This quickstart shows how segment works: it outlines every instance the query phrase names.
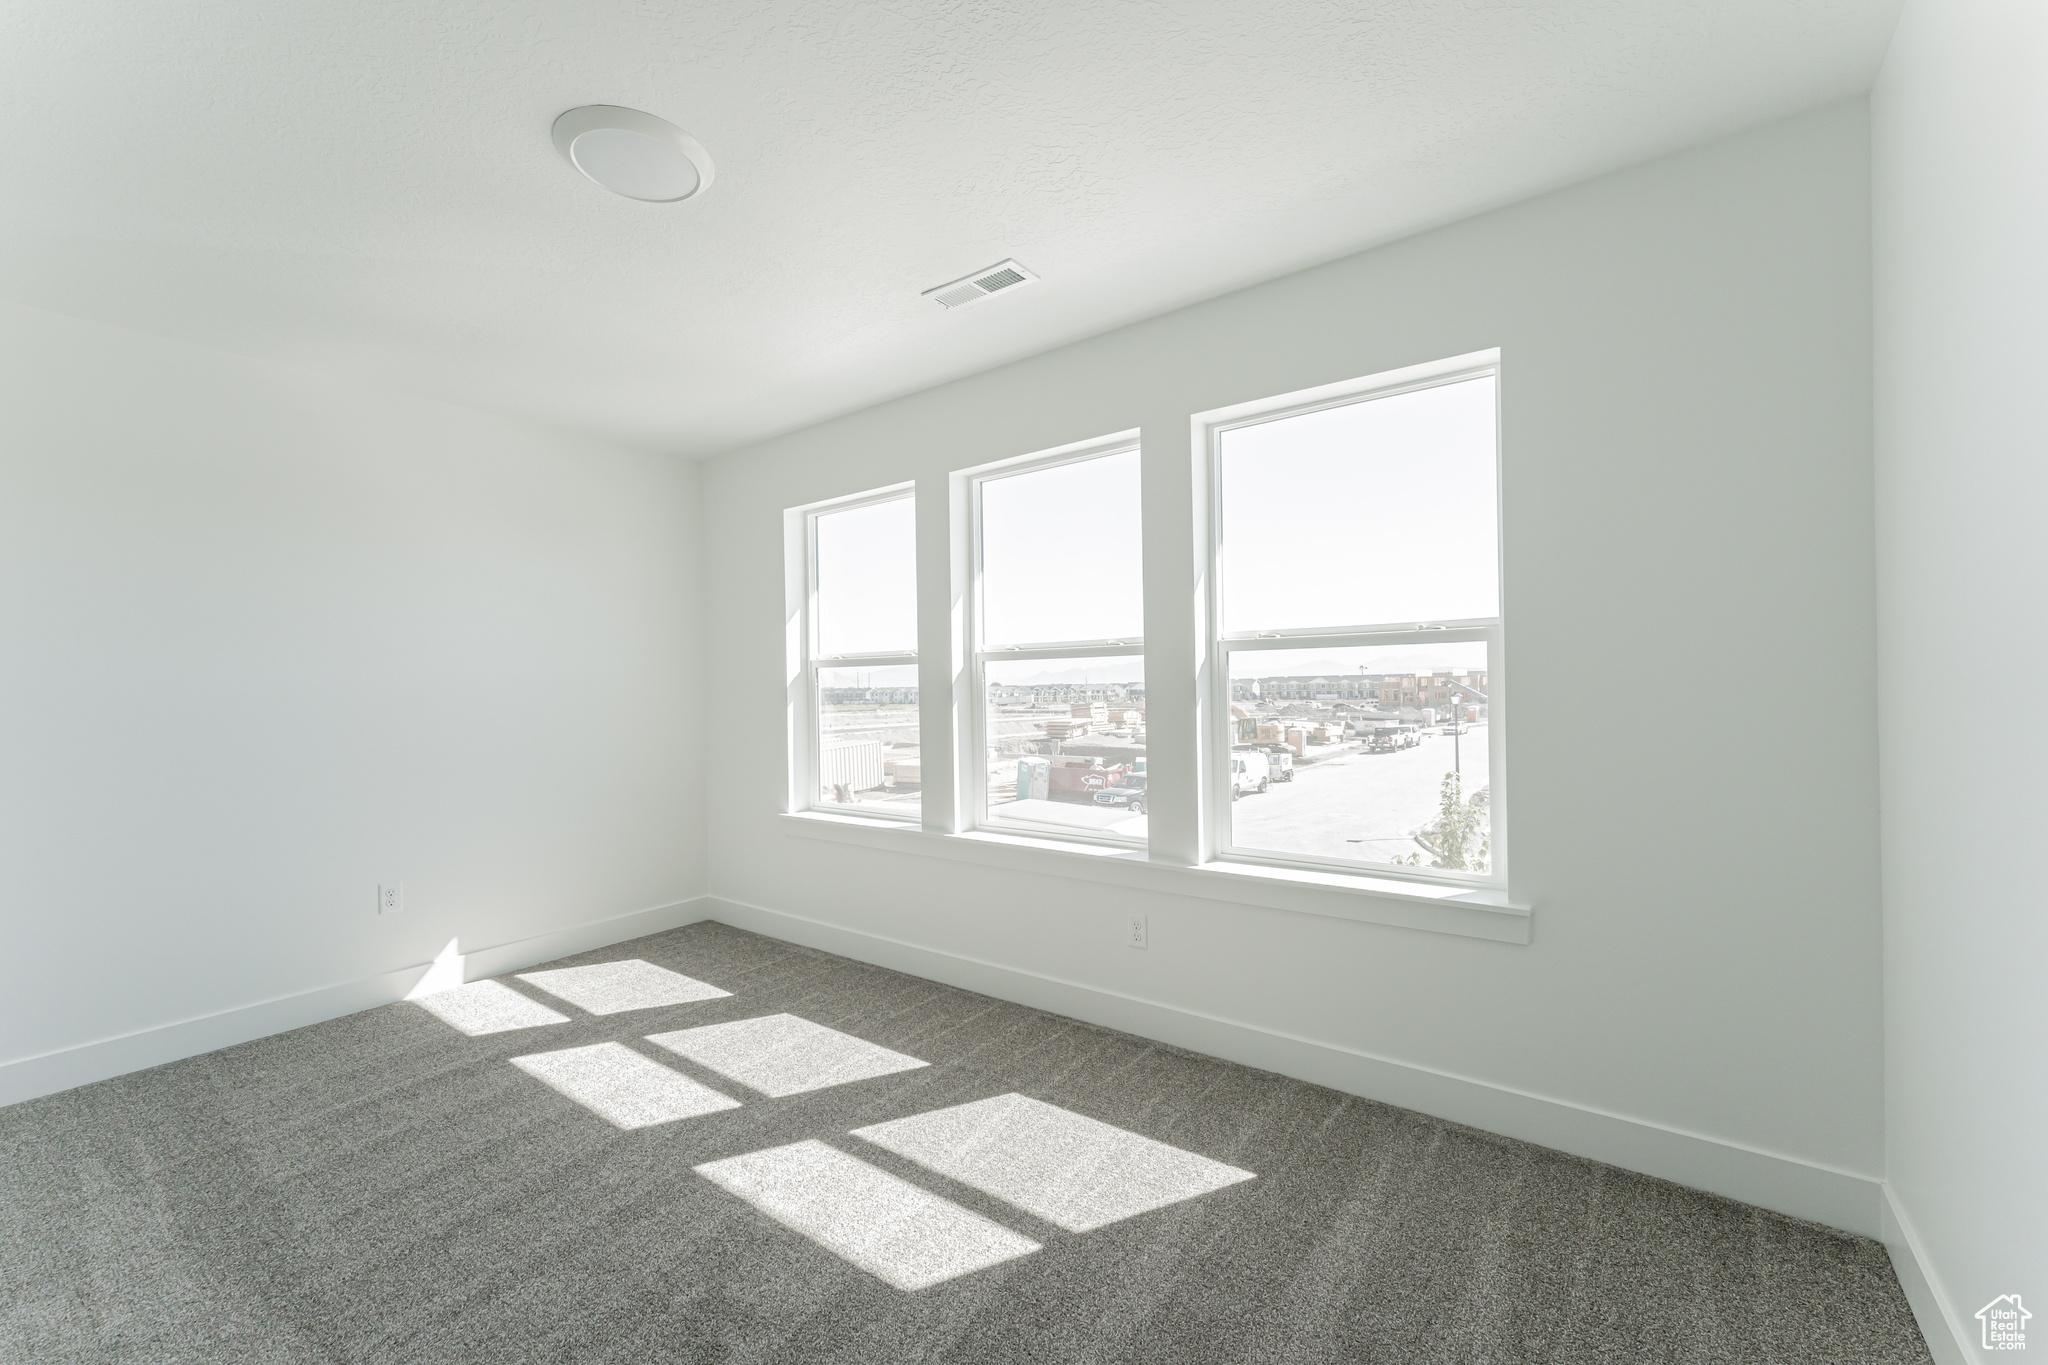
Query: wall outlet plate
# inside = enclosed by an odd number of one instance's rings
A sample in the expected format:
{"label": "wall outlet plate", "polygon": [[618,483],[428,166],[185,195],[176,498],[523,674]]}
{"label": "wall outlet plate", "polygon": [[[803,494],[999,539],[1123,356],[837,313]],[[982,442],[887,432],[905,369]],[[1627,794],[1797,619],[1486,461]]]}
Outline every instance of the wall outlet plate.
{"label": "wall outlet plate", "polygon": [[1148,948],[1148,917],[1144,915],[1131,915],[1129,921],[1126,943],[1130,948],[1143,950]]}
{"label": "wall outlet plate", "polygon": [[404,907],[404,891],[402,882],[395,881],[379,884],[377,896],[377,910],[380,915],[401,912]]}

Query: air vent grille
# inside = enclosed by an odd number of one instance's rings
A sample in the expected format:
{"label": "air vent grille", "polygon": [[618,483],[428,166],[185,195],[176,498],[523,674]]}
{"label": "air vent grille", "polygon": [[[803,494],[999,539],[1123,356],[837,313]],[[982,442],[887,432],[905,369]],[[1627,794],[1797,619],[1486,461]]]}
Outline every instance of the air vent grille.
{"label": "air vent grille", "polygon": [[963,305],[985,297],[988,291],[982,289],[972,282],[968,282],[938,291],[928,297],[949,308]]}
{"label": "air vent grille", "polygon": [[961,307],[987,297],[991,294],[1036,281],[1038,277],[1014,260],[1005,260],[963,278],[924,292],[923,297],[949,309]]}
{"label": "air vent grille", "polygon": [[991,293],[1012,285],[1024,282],[1027,277],[1012,267],[1005,267],[971,281],[984,290]]}

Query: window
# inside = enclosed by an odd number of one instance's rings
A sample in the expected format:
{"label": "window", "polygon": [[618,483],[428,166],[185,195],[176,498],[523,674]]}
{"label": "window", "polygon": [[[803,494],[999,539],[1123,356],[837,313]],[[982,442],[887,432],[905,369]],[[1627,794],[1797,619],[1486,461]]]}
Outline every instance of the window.
{"label": "window", "polygon": [[893,490],[809,511],[805,518],[808,572],[805,667],[809,742],[806,804],[813,808],[916,821],[920,814],[919,730],[916,601],[915,503],[909,490]]}
{"label": "window", "polygon": [[1143,843],[1147,820],[1139,454],[1133,436],[1050,453],[976,473],[969,481],[973,571],[971,717],[980,772],[969,774],[966,791],[970,819],[977,827],[1114,843]]}
{"label": "window", "polygon": [[1487,885],[1503,885],[1499,761],[1500,590],[1497,377],[1491,357],[1482,364],[1364,381],[1204,416],[1213,491],[1212,674],[1205,781],[1211,843],[1218,857]]}

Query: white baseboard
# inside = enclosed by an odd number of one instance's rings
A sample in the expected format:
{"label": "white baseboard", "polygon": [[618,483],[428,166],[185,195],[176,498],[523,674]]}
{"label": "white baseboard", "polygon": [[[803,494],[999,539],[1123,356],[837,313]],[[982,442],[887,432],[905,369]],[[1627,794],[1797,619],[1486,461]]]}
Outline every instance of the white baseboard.
{"label": "white baseboard", "polygon": [[708,916],[734,926],[1150,1038],[1541,1145],[1874,1238],[1881,1235],[1882,1184],[1878,1178],[1794,1158],[1222,1017],[931,948],[714,895]]}
{"label": "white baseboard", "polygon": [[[405,999],[433,964],[423,964],[269,999],[0,1064],[0,1107]],[[697,898],[587,923],[463,954],[464,979],[477,979],[691,923],[710,915],[709,898]]]}
{"label": "white baseboard", "polygon": [[1976,1332],[1971,1322],[1959,1316],[1894,1189],[1887,1185],[1884,1192],[1882,1237],[1902,1287],[1936,1365],[1970,1365],[1978,1359]]}

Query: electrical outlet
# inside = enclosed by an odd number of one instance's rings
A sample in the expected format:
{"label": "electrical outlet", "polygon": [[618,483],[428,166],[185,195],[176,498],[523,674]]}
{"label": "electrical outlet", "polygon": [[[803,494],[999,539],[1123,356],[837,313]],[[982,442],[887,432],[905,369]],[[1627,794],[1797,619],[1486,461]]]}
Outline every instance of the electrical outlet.
{"label": "electrical outlet", "polygon": [[401,912],[404,907],[404,892],[402,882],[389,882],[378,885],[377,907],[379,915]]}
{"label": "electrical outlet", "polygon": [[1148,949],[1148,926],[1147,915],[1134,915],[1129,918],[1128,934],[1126,941],[1129,947],[1141,950]]}

